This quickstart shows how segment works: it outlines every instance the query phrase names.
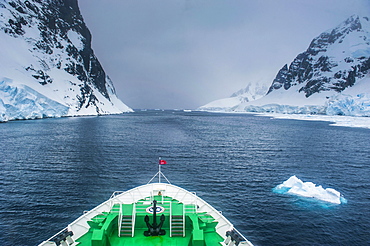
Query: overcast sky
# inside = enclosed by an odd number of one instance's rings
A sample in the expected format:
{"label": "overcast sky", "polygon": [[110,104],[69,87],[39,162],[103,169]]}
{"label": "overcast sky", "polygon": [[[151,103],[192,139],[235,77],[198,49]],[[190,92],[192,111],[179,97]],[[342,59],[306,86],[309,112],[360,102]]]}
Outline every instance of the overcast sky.
{"label": "overcast sky", "polygon": [[306,50],[312,39],[328,29],[334,28],[353,14],[370,16],[370,0],[159,0],[78,0],[82,15],[93,36],[92,46],[105,71],[113,81],[118,97],[131,108],[194,109],[211,101],[229,96],[234,92],[245,87],[250,83],[260,82],[270,84],[280,68],[289,63],[300,53]]}

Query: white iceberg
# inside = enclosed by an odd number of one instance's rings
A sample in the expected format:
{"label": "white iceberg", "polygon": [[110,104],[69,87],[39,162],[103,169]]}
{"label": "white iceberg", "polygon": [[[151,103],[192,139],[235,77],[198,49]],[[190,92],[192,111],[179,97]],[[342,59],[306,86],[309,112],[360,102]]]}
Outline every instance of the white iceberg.
{"label": "white iceberg", "polygon": [[295,176],[295,175],[290,177],[290,178],[274,188],[274,192],[285,194],[290,194],[305,197],[314,198],[326,202],[337,204],[345,203],[347,201],[341,196],[340,192],[336,191],[335,189],[329,188],[324,189],[321,185],[317,186],[311,182],[304,182]]}

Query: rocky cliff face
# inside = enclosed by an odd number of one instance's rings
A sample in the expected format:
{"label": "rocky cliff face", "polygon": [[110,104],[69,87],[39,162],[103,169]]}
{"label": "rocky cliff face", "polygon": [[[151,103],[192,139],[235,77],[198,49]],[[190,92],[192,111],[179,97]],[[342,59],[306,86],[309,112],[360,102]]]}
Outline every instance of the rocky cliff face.
{"label": "rocky cliff face", "polygon": [[[0,76],[3,86],[7,86],[7,90],[0,91],[0,108],[8,109],[12,106],[19,103],[14,92],[9,94],[9,88],[20,88],[31,93],[28,98],[36,97],[30,91],[34,90],[46,97],[68,108],[68,115],[84,115],[118,113],[131,110],[116,97],[113,85],[95,55],[91,47],[91,35],[83,20],[79,10],[77,0],[8,0],[0,2],[0,43],[2,47],[0,62]],[[47,114],[41,110],[37,113],[33,112],[34,118],[54,116],[50,109]],[[11,120],[14,114],[3,110],[2,116]],[[27,118],[27,112],[20,117]]]}
{"label": "rocky cliff face", "polygon": [[324,32],[314,39],[306,51],[298,55],[290,65],[284,65],[277,75],[269,89],[268,93],[278,90],[288,90],[295,86],[299,87],[298,92],[304,93],[306,99],[316,93],[327,91],[343,92],[347,88],[354,86],[357,81],[365,77],[370,72],[370,22],[368,17],[351,16],[351,17],[335,28],[329,31]]}

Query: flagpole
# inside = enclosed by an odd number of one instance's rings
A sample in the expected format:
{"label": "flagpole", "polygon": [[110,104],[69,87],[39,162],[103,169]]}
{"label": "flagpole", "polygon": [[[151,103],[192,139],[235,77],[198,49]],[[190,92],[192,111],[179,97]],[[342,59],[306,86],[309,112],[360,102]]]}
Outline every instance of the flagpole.
{"label": "flagpole", "polygon": [[160,163],[161,157],[159,157],[158,166],[159,164],[159,176],[158,174],[159,178],[159,183],[161,183],[161,164]]}
{"label": "flagpole", "polygon": [[159,183],[161,183],[161,165],[159,164],[158,163],[159,167]]}

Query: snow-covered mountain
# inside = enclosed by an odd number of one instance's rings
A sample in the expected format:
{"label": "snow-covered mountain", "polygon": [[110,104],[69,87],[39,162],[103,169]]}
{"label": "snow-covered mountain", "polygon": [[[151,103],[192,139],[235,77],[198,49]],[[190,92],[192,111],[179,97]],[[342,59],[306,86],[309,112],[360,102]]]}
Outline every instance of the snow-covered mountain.
{"label": "snow-covered mountain", "polygon": [[248,84],[245,88],[233,93],[230,97],[217,100],[211,102],[198,108],[197,110],[205,111],[220,112],[229,112],[233,110],[237,106],[242,103],[253,101],[263,97],[267,92],[269,88],[267,85],[262,84],[258,83],[252,83]]}
{"label": "snow-covered mountain", "polygon": [[233,111],[264,112],[295,113],[339,115],[370,116],[370,19],[367,17],[361,17],[354,15],[349,18],[334,29],[324,32],[313,40],[306,51],[298,55],[289,66],[287,64],[278,72],[269,89],[267,95],[255,101],[243,102],[234,107]]}
{"label": "snow-covered mountain", "polygon": [[116,114],[132,110],[117,98],[112,82],[106,74],[91,48],[91,35],[83,20],[79,10],[77,0],[1,0],[0,6],[0,121],[49,117],[85,115]]}

